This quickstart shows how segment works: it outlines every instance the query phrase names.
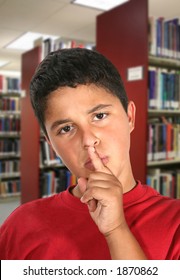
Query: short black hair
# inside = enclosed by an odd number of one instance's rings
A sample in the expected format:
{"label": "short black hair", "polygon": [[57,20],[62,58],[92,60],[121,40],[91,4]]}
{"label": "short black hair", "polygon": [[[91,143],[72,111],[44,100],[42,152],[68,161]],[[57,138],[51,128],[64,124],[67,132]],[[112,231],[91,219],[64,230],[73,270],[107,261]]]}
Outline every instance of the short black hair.
{"label": "short black hair", "polygon": [[118,97],[125,111],[127,112],[128,100],[121,77],[115,66],[103,55],[96,51],[83,48],[74,48],[70,49],[62,49],[49,53],[39,65],[36,70],[34,75],[31,80],[30,85],[30,96],[33,109],[43,131],[47,135],[44,123],[45,119],[45,110],[46,112],[48,98],[51,93],[59,88],[66,87],[66,86],[75,88],[79,85],[87,85],[93,84],[104,89],[110,93]]}

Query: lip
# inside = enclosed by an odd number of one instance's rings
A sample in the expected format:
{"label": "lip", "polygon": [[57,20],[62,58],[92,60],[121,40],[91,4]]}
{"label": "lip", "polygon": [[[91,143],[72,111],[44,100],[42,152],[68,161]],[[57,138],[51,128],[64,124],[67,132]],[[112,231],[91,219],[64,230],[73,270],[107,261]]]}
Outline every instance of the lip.
{"label": "lip", "polygon": [[[84,167],[92,171],[96,170],[95,169],[93,164],[90,158],[88,158],[84,165]],[[100,157],[101,160],[104,165],[105,165],[105,167],[108,162],[109,161],[107,156],[102,156],[104,157]]]}
{"label": "lip", "polygon": [[94,166],[91,160],[89,158],[89,161],[88,159],[84,165],[85,168],[90,170],[93,171],[95,170]]}

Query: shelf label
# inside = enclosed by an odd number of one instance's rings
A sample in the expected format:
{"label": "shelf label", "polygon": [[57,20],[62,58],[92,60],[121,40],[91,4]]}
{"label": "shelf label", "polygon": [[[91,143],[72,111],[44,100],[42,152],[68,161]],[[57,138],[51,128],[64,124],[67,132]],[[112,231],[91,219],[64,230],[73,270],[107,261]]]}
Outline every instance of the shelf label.
{"label": "shelf label", "polygon": [[130,81],[142,80],[143,78],[143,66],[140,66],[136,67],[132,67],[127,69],[127,80]]}
{"label": "shelf label", "polygon": [[21,96],[22,98],[26,97],[26,91],[25,90],[21,90]]}

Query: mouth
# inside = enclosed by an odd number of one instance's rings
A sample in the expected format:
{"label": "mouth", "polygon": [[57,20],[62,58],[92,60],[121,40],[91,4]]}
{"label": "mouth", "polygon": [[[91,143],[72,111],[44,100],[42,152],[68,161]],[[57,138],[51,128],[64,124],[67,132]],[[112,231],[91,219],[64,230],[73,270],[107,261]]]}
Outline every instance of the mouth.
{"label": "mouth", "polygon": [[[84,165],[85,168],[91,170],[91,171],[95,171],[95,169],[93,164],[91,160],[92,159],[88,159]],[[104,166],[106,166],[108,162],[109,161],[107,156],[103,156],[105,157],[100,157],[101,160]]]}
{"label": "mouth", "polygon": [[93,164],[91,160],[89,158],[84,165],[85,168],[91,170],[91,171],[95,171],[95,169]]}

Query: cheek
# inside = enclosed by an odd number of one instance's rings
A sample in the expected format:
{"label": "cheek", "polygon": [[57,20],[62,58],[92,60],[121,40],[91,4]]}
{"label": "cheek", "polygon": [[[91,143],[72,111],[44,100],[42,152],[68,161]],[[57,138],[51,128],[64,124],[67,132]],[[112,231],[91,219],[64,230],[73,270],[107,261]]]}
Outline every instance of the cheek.
{"label": "cheek", "polygon": [[129,153],[130,143],[130,135],[129,126],[123,126],[117,125],[114,130],[109,130],[107,134],[108,140],[112,148],[113,148],[114,145],[114,149],[116,146],[116,149],[121,150],[121,153],[126,153],[128,151]]}

